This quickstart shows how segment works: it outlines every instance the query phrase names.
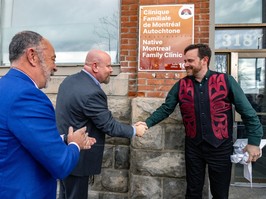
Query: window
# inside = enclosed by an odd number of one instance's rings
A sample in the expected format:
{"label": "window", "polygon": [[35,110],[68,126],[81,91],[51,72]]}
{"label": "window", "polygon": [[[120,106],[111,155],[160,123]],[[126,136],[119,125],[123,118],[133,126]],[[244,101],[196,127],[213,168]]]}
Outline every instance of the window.
{"label": "window", "polygon": [[224,24],[249,23],[261,23],[263,22],[262,7],[262,1],[264,0],[216,0],[215,3],[215,23],[218,24]]}
{"label": "window", "polygon": [[57,57],[56,62],[60,64],[72,63],[84,63],[86,53],[93,48],[104,50],[110,54],[112,58],[112,63],[118,63],[119,37],[119,20],[120,0],[54,0],[50,1],[36,0],[0,0],[1,4],[0,5],[0,17],[2,20],[0,24],[1,38],[2,46],[1,44],[0,57],[1,65],[9,65],[8,54],[8,46],[12,37],[18,32],[24,30],[32,30],[39,33],[51,41],[55,48]]}
{"label": "window", "polygon": [[229,61],[229,57],[228,53],[216,53],[215,56],[215,71],[226,73],[230,71],[228,71]]}
{"label": "window", "polygon": [[266,49],[266,1],[262,0],[216,0],[215,3],[215,48],[218,49]]}
{"label": "window", "polygon": [[265,86],[265,75],[264,77],[265,71],[265,58],[239,58],[238,62],[239,66],[238,73],[238,81],[245,93],[254,93],[256,90],[259,94],[259,90],[264,88]]}

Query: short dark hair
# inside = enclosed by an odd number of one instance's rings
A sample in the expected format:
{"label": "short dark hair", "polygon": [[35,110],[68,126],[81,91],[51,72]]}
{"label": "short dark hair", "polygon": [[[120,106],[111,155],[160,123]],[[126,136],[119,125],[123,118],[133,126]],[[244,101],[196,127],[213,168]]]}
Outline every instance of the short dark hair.
{"label": "short dark hair", "polygon": [[27,48],[32,47],[38,47],[43,38],[41,35],[35,32],[31,31],[24,31],[17,33],[12,39],[9,45],[9,59],[10,63],[11,63],[19,58],[24,53]]}
{"label": "short dark hair", "polygon": [[195,49],[198,49],[198,56],[201,60],[202,59],[206,56],[209,58],[208,62],[208,66],[209,66],[211,58],[212,53],[210,47],[208,45],[204,44],[192,44],[188,46],[187,46],[184,51],[184,55],[185,53],[186,55],[187,51]]}

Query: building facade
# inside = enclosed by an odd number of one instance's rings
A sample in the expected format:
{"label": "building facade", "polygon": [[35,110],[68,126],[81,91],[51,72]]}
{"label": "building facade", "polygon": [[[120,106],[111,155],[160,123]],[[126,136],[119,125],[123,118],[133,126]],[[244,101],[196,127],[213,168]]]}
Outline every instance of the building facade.
{"label": "building facade", "polygon": [[[185,70],[140,70],[140,26],[141,22],[140,15],[142,7],[149,6],[162,7],[160,6],[193,5],[194,16],[193,27],[193,43],[207,43],[213,50],[213,57],[210,68],[214,70],[230,73],[236,78],[247,95],[261,107],[257,111],[264,126],[264,139],[265,137],[266,111],[265,96],[266,34],[266,4],[264,0],[245,1],[217,0],[213,1],[207,0],[120,0],[119,5],[119,26],[117,26],[119,38],[116,54],[116,61],[113,66],[114,70],[109,84],[102,87],[109,97],[108,101],[115,118],[122,122],[130,124],[139,121],[143,121],[162,103],[173,84],[186,75]],[[95,184],[90,188],[89,198],[123,199],[146,198],[159,199],[184,198],[186,185],[185,176],[184,153],[184,129],[178,106],[176,111],[168,118],[147,131],[143,138],[128,139],[107,137],[101,174],[95,178]],[[60,63],[58,72],[52,79],[48,88],[43,90],[55,105],[56,96],[59,85],[66,76],[82,70],[82,61],[72,64],[71,60],[66,63]],[[253,182],[259,186],[266,183],[266,158],[263,156],[254,167]],[[248,183],[243,176],[241,164],[233,168],[232,183],[241,186]],[[236,115],[235,126],[235,138],[244,137],[245,133],[240,119]],[[1,55],[0,76],[4,75],[9,70],[9,64],[4,62],[5,58]],[[1,30],[1,54],[4,54],[4,31]],[[204,189],[204,198],[209,198],[208,181]],[[110,49],[112,38],[108,37],[107,45]],[[90,8],[89,1],[83,1]],[[1,0],[1,8],[6,8]],[[102,32],[96,31],[99,36]],[[81,53],[83,57],[78,60],[86,58]]]}

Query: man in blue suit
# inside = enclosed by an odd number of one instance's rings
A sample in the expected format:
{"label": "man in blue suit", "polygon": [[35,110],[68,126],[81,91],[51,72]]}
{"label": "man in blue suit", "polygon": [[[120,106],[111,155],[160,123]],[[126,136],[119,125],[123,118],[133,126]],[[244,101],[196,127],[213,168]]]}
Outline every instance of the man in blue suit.
{"label": "man in blue suit", "polygon": [[55,119],[55,113],[51,102],[48,98],[40,89],[46,87],[51,75],[57,70],[55,63],[56,56],[53,48],[49,41],[37,33],[30,31],[23,31],[14,36],[9,46],[9,56],[11,68],[7,74],[0,79],[0,183],[0,199],[56,199],[56,179],[60,179],[64,178],[71,172],[78,162],[80,149],[89,149],[91,145],[95,143],[95,139],[87,137],[86,128],[82,128],[73,132],[73,128],[69,128],[67,140],[68,146],[64,143],[57,130]]}

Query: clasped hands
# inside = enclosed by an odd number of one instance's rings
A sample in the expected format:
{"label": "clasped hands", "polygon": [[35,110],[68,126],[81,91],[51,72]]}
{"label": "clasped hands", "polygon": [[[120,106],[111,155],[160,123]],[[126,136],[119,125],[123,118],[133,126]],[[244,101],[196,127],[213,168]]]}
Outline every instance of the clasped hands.
{"label": "clasped hands", "polygon": [[136,130],[136,136],[142,137],[145,132],[148,128],[146,123],[144,122],[138,121],[140,122],[136,122],[134,125],[134,126]]}
{"label": "clasped hands", "polygon": [[79,146],[81,150],[84,149],[90,149],[92,145],[96,143],[96,139],[88,136],[88,132],[86,132],[87,128],[85,127],[79,129],[75,131],[74,132],[73,127],[69,127],[67,142],[69,143],[71,142],[75,142]]}

